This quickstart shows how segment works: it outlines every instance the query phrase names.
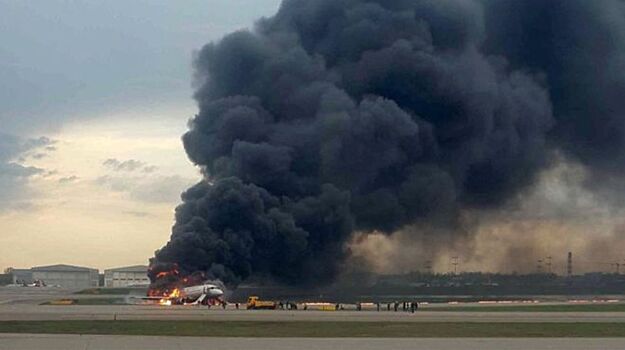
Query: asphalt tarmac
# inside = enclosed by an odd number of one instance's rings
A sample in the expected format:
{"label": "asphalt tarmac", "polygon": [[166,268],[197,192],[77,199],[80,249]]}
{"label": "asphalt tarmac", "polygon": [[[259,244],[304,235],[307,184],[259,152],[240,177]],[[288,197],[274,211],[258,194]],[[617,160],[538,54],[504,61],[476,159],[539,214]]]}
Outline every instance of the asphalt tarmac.
{"label": "asphalt tarmac", "polygon": [[[323,311],[307,310],[289,311],[277,310],[255,311],[187,306],[166,307],[157,305],[43,306],[38,304],[54,299],[76,298],[72,291],[59,289],[1,288],[0,293],[0,321],[73,320],[167,320],[240,321],[338,321],[399,322],[625,322],[625,312],[479,312],[436,312],[420,310],[415,313],[380,311]],[[128,336],[1,334],[0,334],[0,350],[50,349],[77,350],[140,349],[200,349],[204,348],[233,350],[264,349],[326,349],[330,350],[353,349],[402,349],[445,350],[450,349],[479,350],[564,349],[569,350],[624,349],[622,338],[565,339],[553,338],[482,339],[476,338],[425,339],[421,338],[409,339],[342,338],[338,339],[286,338],[273,339],[229,338],[203,338]],[[102,297],[106,296],[81,296],[79,298]]]}
{"label": "asphalt tarmac", "polygon": [[339,339],[293,338],[192,338],[170,337],[120,336],[42,335],[15,334],[0,334],[0,350],[26,350],[37,349],[60,350],[114,350],[135,349],[168,350],[176,349],[181,350],[197,349],[226,350],[284,350],[289,349],[310,350],[350,350],[354,349],[367,350],[389,349],[406,350],[524,350],[530,349],[592,350],[623,349],[623,340],[618,338],[568,339],[555,338],[543,339],[530,338],[514,339],[492,338],[487,339],[471,338],[435,339],[383,339],[369,338],[363,339],[343,338]]}
{"label": "asphalt tarmac", "polygon": [[169,321],[182,320],[211,321],[325,321],[374,322],[625,322],[625,313],[621,312],[481,312],[437,312],[419,311],[413,314],[404,312],[342,311],[335,312],[321,311],[244,310],[223,310],[215,308],[209,310],[202,307],[171,307],[128,305],[82,306],[44,306],[20,304],[0,305],[0,321],[43,321],[66,320],[165,320]]}
{"label": "asphalt tarmac", "polygon": [[[154,305],[109,305],[87,306],[74,305],[42,306],[41,302],[63,298],[77,298],[71,291],[54,288],[18,288],[0,288],[0,321],[43,321],[66,320],[169,320],[234,321],[301,321],[398,322],[625,322],[625,312],[482,312],[478,311],[464,312],[434,312],[421,309],[413,314],[408,312],[370,311],[330,311],[298,310],[294,311],[276,310],[237,310],[231,307],[227,311],[217,307],[209,309],[204,306],[175,306],[169,307]],[[80,295],[80,298],[101,297]]]}
{"label": "asphalt tarmac", "polygon": [[44,288],[26,287],[0,287],[0,305],[9,304],[32,304],[36,305],[42,302],[57,298],[66,297],[71,296],[74,291],[58,288],[49,287]]}

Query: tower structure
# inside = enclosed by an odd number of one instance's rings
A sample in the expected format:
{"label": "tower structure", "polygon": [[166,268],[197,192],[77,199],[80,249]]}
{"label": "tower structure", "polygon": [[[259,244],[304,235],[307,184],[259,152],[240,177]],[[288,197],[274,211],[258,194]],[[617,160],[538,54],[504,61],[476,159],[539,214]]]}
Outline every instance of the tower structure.
{"label": "tower structure", "polygon": [[572,276],[573,272],[573,257],[572,252],[568,252],[567,265],[567,276],[570,277]]}

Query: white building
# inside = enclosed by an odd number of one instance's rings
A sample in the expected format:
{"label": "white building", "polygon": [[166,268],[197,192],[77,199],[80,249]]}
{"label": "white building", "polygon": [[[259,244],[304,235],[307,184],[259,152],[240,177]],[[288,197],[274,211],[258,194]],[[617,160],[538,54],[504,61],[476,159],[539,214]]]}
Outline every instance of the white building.
{"label": "white building", "polygon": [[70,289],[91,288],[98,287],[99,283],[99,273],[97,269],[66,265],[51,265],[53,266],[32,267],[32,280],[40,280],[44,282],[49,286],[56,285]]}
{"label": "white building", "polygon": [[18,269],[10,268],[8,272],[12,275],[12,283],[15,284],[29,284],[34,282],[32,277],[32,270],[30,269]]}
{"label": "white building", "polygon": [[139,265],[137,266],[133,266],[111,269],[105,270],[104,275],[104,283],[105,287],[114,288],[120,287],[143,286],[147,286],[151,283],[148,277],[148,266]]}

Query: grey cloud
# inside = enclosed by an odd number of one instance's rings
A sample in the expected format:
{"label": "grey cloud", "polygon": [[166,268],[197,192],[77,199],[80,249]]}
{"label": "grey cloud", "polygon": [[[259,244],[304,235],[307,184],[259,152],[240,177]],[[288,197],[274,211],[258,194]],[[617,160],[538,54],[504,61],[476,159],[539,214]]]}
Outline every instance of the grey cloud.
{"label": "grey cloud", "polygon": [[27,152],[34,151],[53,143],[55,142],[45,137],[25,140],[13,135],[0,133],[0,211],[11,210],[21,210],[34,206],[29,201],[34,198],[35,192],[28,186],[31,178],[37,175],[45,176],[46,170],[31,166],[25,166],[14,161],[24,157]]}
{"label": "grey cloud", "polygon": [[131,197],[139,201],[165,203],[176,203],[180,198],[180,193],[191,184],[195,181],[193,180],[174,175],[175,176],[159,176],[137,184],[130,192]]}
{"label": "grey cloud", "polygon": [[28,149],[32,149],[45,148],[50,147],[58,142],[57,140],[54,140],[44,136],[41,137],[28,139],[24,144],[24,147]]}
{"label": "grey cloud", "polygon": [[149,165],[147,163],[133,159],[121,161],[117,159],[112,158],[105,160],[102,164],[107,168],[117,172],[131,172],[140,171],[144,173],[151,173],[155,172],[158,168],[157,166]]}
{"label": "grey cloud", "polygon": [[152,216],[152,214],[146,212],[138,211],[124,211],[123,213],[127,215],[139,218],[143,218]]}
{"label": "grey cloud", "polygon": [[45,171],[45,172],[42,176],[47,178],[55,175],[59,174],[59,171],[57,170],[47,170],[49,171]]}
{"label": "grey cloud", "polygon": [[145,163],[136,160],[132,160],[120,161],[116,159],[111,158],[103,162],[103,165],[115,171],[126,171],[131,172],[139,169],[145,166]]}
{"label": "grey cloud", "polygon": [[0,175],[18,178],[27,178],[36,175],[45,173],[45,170],[40,168],[29,166],[23,166],[19,164],[15,163],[7,163],[3,164],[0,164]]}
{"label": "grey cloud", "polygon": [[66,184],[75,182],[79,180],[80,178],[77,176],[71,176],[67,177],[64,177],[59,179],[58,182],[60,184]]}
{"label": "grey cloud", "polygon": [[142,171],[145,173],[152,173],[158,170],[158,167],[156,166],[145,166]]}
{"label": "grey cloud", "polygon": [[163,203],[174,203],[178,201],[180,197],[180,192],[194,181],[180,176],[151,176],[147,177],[133,176],[114,176],[106,175],[98,178],[95,182],[97,185],[105,187],[113,191],[127,194],[131,199],[142,202]]}
{"label": "grey cloud", "polygon": [[48,157],[48,154],[44,153],[38,153],[31,155],[31,158],[39,160],[44,158]]}
{"label": "grey cloud", "polygon": [[[0,162],[6,162],[14,160],[24,159],[24,155],[29,152],[45,150],[45,148],[58,142],[47,137],[31,138],[25,139],[15,135],[0,132]],[[37,152],[38,154],[43,152]]]}
{"label": "grey cloud", "polygon": [[13,135],[8,134],[0,133],[0,162],[6,162],[18,156],[25,151],[22,141],[17,137]]}
{"label": "grey cloud", "polygon": [[21,177],[16,177],[5,174],[0,174],[0,213],[13,210],[24,210],[33,207],[31,201],[34,197],[35,193],[28,185],[28,179]]}

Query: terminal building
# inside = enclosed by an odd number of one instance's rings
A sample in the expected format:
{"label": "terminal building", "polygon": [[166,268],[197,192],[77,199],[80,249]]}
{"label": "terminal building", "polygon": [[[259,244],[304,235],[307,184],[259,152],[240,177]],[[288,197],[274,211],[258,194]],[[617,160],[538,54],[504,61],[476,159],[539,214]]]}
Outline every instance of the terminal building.
{"label": "terminal building", "polygon": [[148,275],[148,266],[139,265],[137,266],[131,266],[105,270],[104,275],[104,286],[108,288],[130,287],[141,286],[149,286],[150,282]]}
{"label": "terminal building", "polygon": [[99,286],[99,273],[97,269],[67,265],[52,265],[50,266],[33,267],[31,270],[33,280],[39,280],[44,282],[49,286],[57,286],[70,289],[77,289],[94,288]]}

